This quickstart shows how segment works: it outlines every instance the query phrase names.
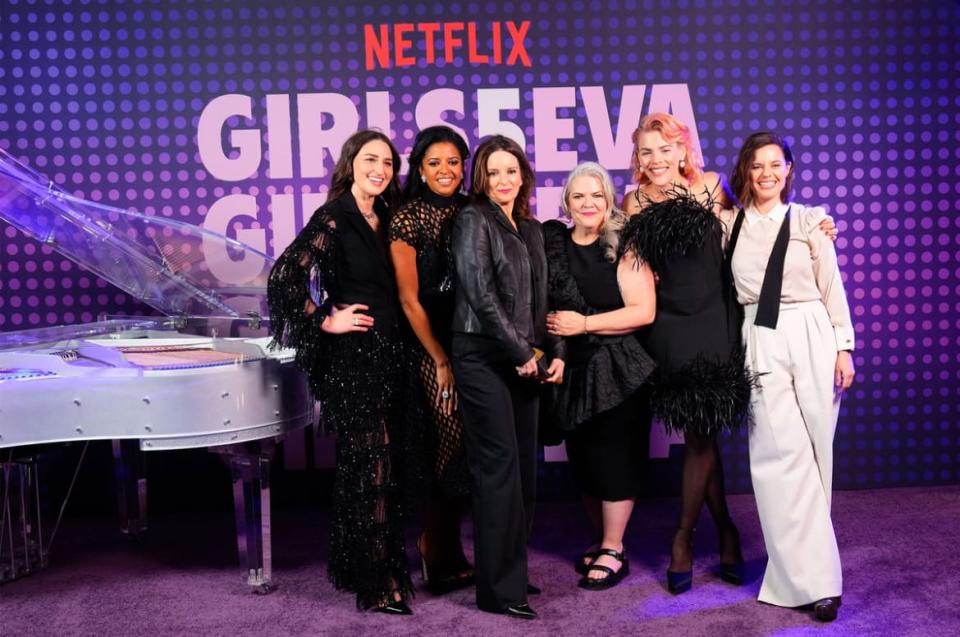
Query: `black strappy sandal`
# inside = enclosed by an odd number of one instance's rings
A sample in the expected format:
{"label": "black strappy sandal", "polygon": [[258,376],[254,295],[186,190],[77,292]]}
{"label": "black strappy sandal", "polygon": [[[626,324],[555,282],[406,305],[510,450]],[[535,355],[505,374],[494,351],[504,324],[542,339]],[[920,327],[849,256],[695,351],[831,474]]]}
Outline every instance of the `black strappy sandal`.
{"label": "black strappy sandal", "polygon": [[597,550],[589,551],[591,550],[584,551],[574,565],[577,573],[582,576],[586,576],[593,562],[599,555],[600,548],[599,550],[600,541],[594,543],[598,546]]}
{"label": "black strappy sandal", "polygon": [[604,555],[612,557],[620,562],[621,566],[619,570],[615,571],[609,567],[603,565],[599,565],[594,561],[587,569],[587,573],[591,570],[596,570],[607,574],[601,578],[590,578],[585,574],[578,584],[578,586],[587,590],[599,591],[608,589],[620,583],[629,573],[629,563],[624,552],[618,552],[612,549],[601,548],[597,553],[597,557]]}

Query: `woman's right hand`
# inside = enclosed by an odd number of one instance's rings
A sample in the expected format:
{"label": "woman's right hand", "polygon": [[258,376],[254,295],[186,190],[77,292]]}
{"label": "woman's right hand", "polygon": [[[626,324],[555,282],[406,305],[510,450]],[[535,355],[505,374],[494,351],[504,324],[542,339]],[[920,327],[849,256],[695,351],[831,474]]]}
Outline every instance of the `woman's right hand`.
{"label": "woman's right hand", "polygon": [[538,372],[537,362],[537,358],[535,355],[522,365],[516,368],[519,376],[527,378],[532,378],[537,376]]}
{"label": "woman's right hand", "polygon": [[331,314],[325,318],[321,326],[322,331],[331,334],[342,334],[350,332],[367,332],[374,324],[374,318],[361,312],[370,309],[367,305],[357,303],[347,306],[341,309],[334,307]]}

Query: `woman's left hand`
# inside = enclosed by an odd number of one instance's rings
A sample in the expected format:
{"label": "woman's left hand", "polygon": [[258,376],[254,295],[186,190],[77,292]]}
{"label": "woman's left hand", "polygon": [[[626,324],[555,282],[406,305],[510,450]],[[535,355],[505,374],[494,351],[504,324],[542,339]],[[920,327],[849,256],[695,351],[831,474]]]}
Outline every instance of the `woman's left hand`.
{"label": "woman's left hand", "polygon": [[561,384],[563,379],[565,364],[563,360],[556,358],[554,358],[547,369],[547,376],[541,380],[545,383]]}
{"label": "woman's left hand", "polygon": [[547,314],[546,321],[547,329],[549,334],[562,337],[573,336],[585,333],[585,316],[581,313],[570,311],[556,311]]}
{"label": "woman's left hand", "polygon": [[454,379],[451,367],[449,361],[445,360],[435,364],[436,368],[436,377],[437,389],[435,397],[435,406],[444,416],[450,416],[458,407],[458,402]]}
{"label": "woman's left hand", "polygon": [[820,222],[819,227],[822,232],[833,241],[836,241],[838,234],[838,230],[833,220],[829,215]]}
{"label": "woman's left hand", "polygon": [[853,382],[855,374],[851,353],[848,351],[838,351],[835,367],[835,389],[838,394],[843,392],[851,386]]}

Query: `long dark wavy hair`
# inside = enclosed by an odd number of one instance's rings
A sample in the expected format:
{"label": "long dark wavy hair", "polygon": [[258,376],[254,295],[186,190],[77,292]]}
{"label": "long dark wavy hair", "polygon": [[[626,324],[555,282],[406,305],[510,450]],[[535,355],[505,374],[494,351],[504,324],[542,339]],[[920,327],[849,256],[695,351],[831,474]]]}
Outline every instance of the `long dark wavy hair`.
{"label": "long dark wavy hair", "polygon": [[409,158],[409,172],[403,187],[403,201],[409,201],[420,196],[428,187],[421,179],[421,167],[424,157],[431,146],[438,143],[449,143],[455,146],[459,154],[463,168],[463,180],[461,190],[466,179],[466,162],[470,154],[467,144],[460,135],[449,126],[439,125],[423,129],[417,134]]}
{"label": "long dark wavy hair", "polygon": [[514,211],[523,219],[531,218],[530,197],[535,181],[535,176],[529,162],[522,148],[513,140],[502,135],[496,135],[486,139],[477,147],[472,166],[470,192],[473,198],[482,200],[488,197],[486,190],[488,181],[487,162],[490,156],[497,151],[504,151],[516,156],[521,172],[522,182],[514,206]]}
{"label": "long dark wavy hair", "polygon": [[758,132],[748,137],[744,142],[739,152],[735,169],[730,180],[730,185],[734,195],[742,206],[746,206],[751,203],[752,195],[750,188],[750,171],[756,151],[767,145],[774,145],[780,148],[789,167],[784,183],[784,187],[781,191],[780,198],[783,203],[788,203],[793,183],[794,167],[794,158],[789,143],[781,136],[771,132]]}
{"label": "long dark wavy hair", "polygon": [[392,209],[399,201],[401,190],[399,177],[401,160],[398,152],[388,136],[381,131],[370,129],[365,129],[356,132],[346,140],[341,150],[340,156],[335,166],[327,199],[331,202],[349,192],[354,182],[353,168],[352,163],[364,145],[375,140],[382,141],[387,144],[391,151],[393,166],[393,175],[387,187],[381,196],[387,205]]}

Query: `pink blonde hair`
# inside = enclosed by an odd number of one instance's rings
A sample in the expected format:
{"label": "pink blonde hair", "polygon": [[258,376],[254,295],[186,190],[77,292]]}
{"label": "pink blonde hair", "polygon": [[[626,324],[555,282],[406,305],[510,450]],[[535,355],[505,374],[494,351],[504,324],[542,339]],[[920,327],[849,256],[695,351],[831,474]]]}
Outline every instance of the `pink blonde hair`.
{"label": "pink blonde hair", "polygon": [[698,180],[703,174],[703,162],[698,152],[693,148],[690,130],[685,124],[670,114],[664,113],[652,113],[642,118],[632,136],[634,146],[631,161],[635,182],[641,186],[647,184],[650,180],[640,169],[638,154],[638,144],[641,133],[657,131],[667,143],[673,143],[680,142],[685,152],[685,165],[680,174],[690,182]]}

